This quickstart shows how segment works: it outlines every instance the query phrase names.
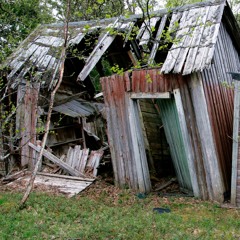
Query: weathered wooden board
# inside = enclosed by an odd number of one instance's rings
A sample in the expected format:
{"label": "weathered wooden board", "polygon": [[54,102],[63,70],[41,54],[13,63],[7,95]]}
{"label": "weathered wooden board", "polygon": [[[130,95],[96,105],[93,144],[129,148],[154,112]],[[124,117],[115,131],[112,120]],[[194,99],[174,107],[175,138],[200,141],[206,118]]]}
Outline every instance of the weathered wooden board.
{"label": "weathered wooden board", "polygon": [[38,83],[34,83],[32,84],[28,83],[25,87],[25,91],[24,93],[19,91],[19,97],[24,99],[23,100],[20,104],[19,112],[20,111],[22,111],[22,113],[18,112],[18,113],[20,117],[20,121],[19,124],[21,125],[16,127],[22,127],[20,128],[21,140],[21,165],[24,166],[28,165],[29,169],[33,169],[34,167],[34,162],[35,160],[33,152],[29,147],[27,143],[32,142],[34,145],[36,141],[36,134],[37,114],[37,110],[38,96],[40,84]]}
{"label": "weathered wooden board", "polygon": [[175,16],[175,13],[173,14],[169,29],[171,31],[176,31],[176,36],[173,44],[171,48],[168,52],[168,54],[161,71],[164,73],[168,73],[172,71],[175,73],[182,73],[184,75],[190,74],[192,72],[202,70],[208,67],[211,63],[213,57],[214,49],[217,39],[219,32],[220,21],[222,16],[224,7],[224,2],[219,4],[206,6],[198,8],[194,8],[184,11],[180,19]]}
{"label": "weathered wooden board", "polygon": [[234,106],[234,116],[233,135],[233,139],[232,166],[232,170],[231,189],[231,203],[235,206],[239,200],[237,195],[238,195],[237,187],[240,186],[240,182],[238,182],[238,178],[240,177],[240,174],[238,174],[238,169],[240,168],[240,164],[238,164],[239,154],[239,129],[240,109],[240,85],[239,81],[235,81],[235,87]]}
{"label": "weathered wooden board", "polygon": [[64,39],[62,38],[57,37],[53,36],[38,36],[34,41],[34,42],[43,44],[44,45],[48,46],[59,47],[63,45],[64,41]]}
{"label": "weathered wooden board", "polygon": [[130,98],[135,99],[150,99],[159,98],[164,99],[162,98],[169,99],[170,97],[170,92],[166,92],[162,93],[132,93],[130,94]]}
{"label": "weathered wooden board", "polygon": [[94,105],[90,103],[87,103],[83,101],[77,100],[72,100],[54,107],[53,110],[64,114],[73,117],[87,117],[94,114],[96,111],[96,109]]}
{"label": "weathered wooden board", "polygon": [[[48,187],[53,188],[54,191],[58,191],[62,193],[68,195],[66,196],[71,197],[79,193],[84,190],[93,183],[94,180],[90,179],[88,180],[84,180],[80,178],[70,178],[67,176],[61,176],[53,174],[47,174],[39,173],[41,174],[37,174],[34,183],[34,185],[39,186],[44,186]],[[30,176],[26,176],[19,178],[15,181],[8,184],[9,185],[17,185],[19,181],[20,182],[29,182],[30,178]]]}
{"label": "weathered wooden board", "polygon": [[[86,177],[85,175],[74,169],[69,165],[66,163],[62,161],[60,161],[60,159],[56,157],[56,156],[44,149],[43,152],[43,156],[47,158],[51,161],[55,163],[57,165],[64,169],[65,171],[74,176],[77,176]],[[39,152],[41,151],[41,147],[39,146],[37,147],[31,143],[27,144],[36,151]]]}
{"label": "weathered wooden board", "polygon": [[[101,35],[100,35],[98,43],[86,61],[84,68],[83,68],[78,76],[77,81],[84,81],[89,74],[95,66],[102,56],[113,42],[117,35],[115,34],[110,35],[110,30],[109,30]],[[123,23],[118,22],[118,18],[114,23],[109,25],[106,29],[114,29],[116,28],[120,30],[122,29],[123,30],[127,28],[132,26],[133,22]]]}
{"label": "weathered wooden board", "polygon": [[82,155],[80,161],[79,171],[84,173],[85,172],[85,168],[87,164],[88,155],[89,153],[89,149],[83,149]]}
{"label": "weathered wooden board", "polygon": [[78,35],[73,37],[69,40],[68,44],[71,45],[79,44],[83,39],[85,37],[85,33],[79,32],[81,33],[77,34]]}
{"label": "weathered wooden board", "polygon": [[130,132],[133,144],[133,150],[132,148],[134,160],[133,158],[133,160],[135,164],[137,173],[139,189],[140,192],[149,192],[151,189],[151,185],[149,173],[146,156],[145,149],[142,132],[140,123],[139,118],[138,106],[136,101],[132,100],[128,97],[127,109],[129,118]]}
{"label": "weathered wooden board", "polygon": [[[149,19],[144,21],[140,29],[139,33],[136,38],[138,39],[139,37],[139,45],[144,47],[145,44],[145,48],[149,41],[152,36],[153,30],[155,27],[160,18],[161,17],[153,17]],[[140,35],[141,33],[141,37]]]}
{"label": "weathered wooden board", "polygon": [[98,151],[91,151],[91,153],[87,162],[86,167],[88,168],[88,172],[90,168],[92,170],[92,174],[95,178],[97,175],[98,169],[100,162],[101,159],[104,153],[104,151],[100,150],[96,150]]}
{"label": "weathered wooden board", "polygon": [[160,40],[162,35],[163,30],[165,26],[167,18],[167,14],[166,14],[162,17],[161,22],[159,28],[158,28],[154,43],[153,44],[150,55],[149,54],[148,63],[150,65],[154,63],[154,59],[156,55],[159,45]]}

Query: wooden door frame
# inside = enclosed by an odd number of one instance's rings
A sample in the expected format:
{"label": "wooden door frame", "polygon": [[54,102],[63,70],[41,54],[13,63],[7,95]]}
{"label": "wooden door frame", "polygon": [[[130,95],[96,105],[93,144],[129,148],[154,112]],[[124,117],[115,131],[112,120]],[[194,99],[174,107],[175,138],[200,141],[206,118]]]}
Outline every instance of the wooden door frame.
{"label": "wooden door frame", "polygon": [[[145,148],[144,139],[141,127],[138,105],[136,100],[141,99],[171,99],[171,92],[155,93],[136,93],[132,92],[130,93],[126,93],[126,96],[128,104],[128,112],[130,128],[131,135],[133,143],[133,152],[134,160],[137,171],[138,180],[139,186],[139,190],[143,192],[149,192],[151,189],[151,184]],[[183,137],[184,144],[186,148],[185,149],[187,156],[187,160],[194,196],[199,197],[199,189],[197,181],[196,172],[195,166],[192,161],[194,155],[192,147],[190,143],[190,139],[188,133],[186,121],[184,112],[183,105],[181,98],[181,93],[179,89],[174,89],[173,93],[179,119],[181,132]]]}

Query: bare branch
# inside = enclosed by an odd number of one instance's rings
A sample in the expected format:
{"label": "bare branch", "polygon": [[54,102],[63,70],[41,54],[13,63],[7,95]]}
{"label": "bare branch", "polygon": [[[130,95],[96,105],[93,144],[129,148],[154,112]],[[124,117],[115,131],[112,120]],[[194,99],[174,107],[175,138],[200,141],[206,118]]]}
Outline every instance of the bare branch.
{"label": "bare branch", "polygon": [[20,203],[20,208],[25,204],[28,198],[33,187],[37,172],[40,165],[43,154],[44,148],[45,148],[48,135],[50,127],[50,121],[54,103],[55,95],[57,91],[60,86],[63,79],[64,68],[64,64],[66,56],[66,52],[68,35],[68,25],[70,13],[71,0],[68,0],[68,1],[65,24],[64,31],[64,38],[65,40],[61,55],[61,63],[60,74],[59,79],[56,86],[52,92],[51,93],[50,103],[48,112],[46,125],[45,127],[45,131],[42,142],[42,147],[40,152],[38,158],[37,162],[33,171],[30,179],[25,193]]}

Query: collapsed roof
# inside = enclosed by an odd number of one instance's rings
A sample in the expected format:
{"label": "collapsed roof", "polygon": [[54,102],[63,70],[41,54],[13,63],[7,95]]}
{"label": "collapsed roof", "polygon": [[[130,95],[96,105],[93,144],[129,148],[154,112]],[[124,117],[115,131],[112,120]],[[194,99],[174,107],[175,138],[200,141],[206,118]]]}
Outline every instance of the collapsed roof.
{"label": "collapsed roof", "polygon": [[[104,55],[111,67],[117,64],[119,68],[129,69],[140,62],[140,66],[153,66],[154,63],[162,66],[161,72],[166,74],[171,72],[176,73],[189,74],[196,71],[200,71],[210,66],[222,19],[227,10],[227,16],[232,14],[229,7],[225,1],[209,1],[207,2],[188,5],[171,10],[161,10],[144,19],[142,15],[134,15],[128,18],[124,17],[115,18],[92,21],[84,21],[69,23],[69,33],[68,47],[69,51],[65,65],[67,64],[74,69],[71,74],[77,82],[84,82],[95,67],[100,74],[100,76],[105,74],[103,70],[104,67],[100,60]],[[51,24],[49,25],[41,25],[22,43],[14,54],[13,53],[4,65],[9,69],[8,79],[16,83],[27,76],[31,70],[35,71],[34,77],[41,78],[41,83],[50,89],[55,85],[60,64],[60,52],[64,42],[63,38],[64,24]],[[232,33],[236,25],[235,19],[231,17],[225,17]],[[224,11],[225,6],[228,9]]]}

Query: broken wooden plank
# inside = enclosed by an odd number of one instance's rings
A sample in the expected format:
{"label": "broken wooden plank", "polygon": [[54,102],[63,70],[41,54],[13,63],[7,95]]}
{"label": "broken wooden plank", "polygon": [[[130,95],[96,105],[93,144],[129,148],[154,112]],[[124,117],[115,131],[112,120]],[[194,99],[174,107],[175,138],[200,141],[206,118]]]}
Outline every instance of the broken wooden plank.
{"label": "broken wooden plank", "polygon": [[8,175],[2,179],[3,184],[4,183],[8,183],[17,179],[20,177],[24,176],[27,171],[27,169],[24,169],[24,170],[16,172],[16,173],[9,175]]}
{"label": "broken wooden plank", "polygon": [[[37,186],[45,186],[51,188],[49,189],[54,188],[54,192],[56,189],[60,192],[65,194],[69,197],[71,197],[79,193],[84,190],[93,183],[92,178],[90,181],[86,180],[63,178],[60,177],[55,175],[56,174],[46,176],[46,175],[41,174],[37,174],[36,177],[34,184]],[[23,176],[25,177],[19,179],[14,182],[10,183],[11,184],[16,183],[21,180],[21,184],[30,180],[30,176]]]}
{"label": "broken wooden plank", "polygon": [[154,59],[156,55],[160,42],[160,41],[162,34],[164,28],[166,23],[167,18],[167,14],[166,14],[162,17],[160,25],[157,32],[153,46],[151,50],[151,52],[149,56],[148,63],[150,65],[154,63]]}
{"label": "broken wooden plank", "polygon": [[116,29],[120,32],[125,30],[131,28],[133,22],[123,23],[118,22],[119,18],[112,24],[109,24],[106,28],[108,31],[100,35],[98,44],[97,44],[86,61],[84,68],[81,71],[77,78],[77,81],[84,81],[101,58],[106,51],[108,49],[115,39],[117,35],[116,33],[112,34],[110,32],[111,29]]}
{"label": "broken wooden plank", "polygon": [[79,44],[85,36],[87,34],[85,33],[80,32],[78,35],[69,40],[68,46],[69,45],[71,46]]}
{"label": "broken wooden plank", "polygon": [[71,147],[69,147],[67,155],[66,162],[69,166],[72,166],[72,162],[73,152],[73,148]]}
{"label": "broken wooden plank", "polygon": [[42,172],[38,172],[37,175],[49,176],[53,176],[64,179],[70,179],[80,181],[88,181],[92,182],[95,181],[95,178],[86,178],[71,176],[56,174],[46,173]]}
{"label": "broken wooden plank", "polygon": [[170,92],[156,93],[145,93],[141,92],[143,93],[130,93],[130,98],[133,99],[155,99],[153,98],[167,99],[171,98]]}
{"label": "broken wooden plank", "polygon": [[95,178],[97,175],[98,168],[100,163],[100,161],[104,153],[104,151],[100,149],[100,150],[95,151],[91,151],[91,153],[88,160],[86,167],[87,167],[87,171],[92,173],[92,174]]}
{"label": "broken wooden plank", "polygon": [[93,176],[96,177],[97,175],[99,165],[101,160],[104,153],[103,151],[97,151],[97,153],[95,155],[95,162],[93,170]]}
{"label": "broken wooden plank", "polygon": [[217,155],[216,146],[214,142],[209,116],[206,100],[204,95],[204,91],[200,74],[195,73],[191,76],[191,80],[189,82],[189,88],[191,91],[192,103],[194,108],[198,113],[196,116],[196,121],[198,129],[202,129],[199,132],[201,148],[202,148],[203,154],[204,167],[207,173],[206,177],[208,190],[209,194],[209,198],[216,201],[223,202],[223,194],[226,189],[223,182],[223,178],[222,173],[220,170],[220,164],[218,160]]}
{"label": "broken wooden plank", "polygon": [[[85,175],[74,169],[66,163],[62,161],[60,161],[60,159],[56,157],[56,156],[44,149],[43,152],[43,156],[47,158],[51,161],[55,163],[55,164],[59,166],[63,169],[70,174],[74,176],[77,176],[86,177]],[[30,143],[28,145],[36,151],[39,152],[41,151],[41,147],[40,146],[36,147],[34,144]]]}
{"label": "broken wooden plank", "polygon": [[153,17],[149,19],[144,21],[141,28],[142,28],[143,26],[144,30],[140,39],[139,45],[144,47],[144,45],[146,49],[146,46],[150,40],[150,38],[151,38],[154,31],[154,29],[156,25],[160,18],[161,17]]}
{"label": "broken wooden plank", "polygon": [[79,168],[78,168],[81,173],[84,173],[85,171],[85,169],[88,157],[89,151],[89,149],[87,148],[85,149],[83,149],[83,151],[79,166]]}
{"label": "broken wooden plank", "polygon": [[82,171],[79,171],[78,166],[80,160],[79,155],[80,155],[81,147],[80,145],[76,145],[74,148],[72,160],[72,164],[71,165],[73,169],[75,169],[80,172]]}
{"label": "broken wooden plank", "polygon": [[78,159],[76,167],[76,171],[77,169],[80,173],[81,172],[80,169],[80,162],[83,154],[83,150],[80,150],[79,152]]}
{"label": "broken wooden plank", "polygon": [[64,145],[70,143],[77,142],[77,141],[81,142],[84,140],[81,138],[75,138],[77,139],[68,140],[70,141],[55,143],[47,146],[50,147],[54,147]]}
{"label": "broken wooden plank", "polygon": [[[116,34],[114,35],[110,35],[110,32],[108,31],[98,38],[100,38],[100,39],[98,43],[91,53],[87,60],[86,59],[86,63],[84,67],[80,73],[77,78],[77,81],[84,81],[89,74],[97,63],[108,48],[114,40],[116,36]],[[109,25],[108,28],[109,28],[113,29],[118,22],[118,18],[114,23]]]}
{"label": "broken wooden plank", "polygon": [[173,178],[171,179],[167,182],[160,186],[155,189],[154,191],[160,191],[167,187],[173,183],[177,181],[177,178]]}

